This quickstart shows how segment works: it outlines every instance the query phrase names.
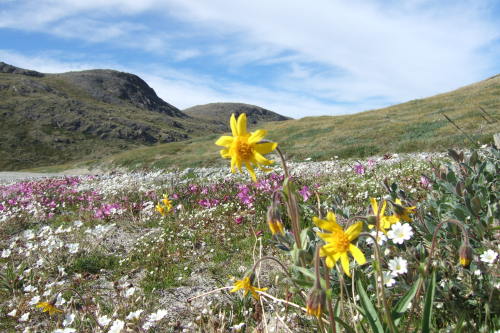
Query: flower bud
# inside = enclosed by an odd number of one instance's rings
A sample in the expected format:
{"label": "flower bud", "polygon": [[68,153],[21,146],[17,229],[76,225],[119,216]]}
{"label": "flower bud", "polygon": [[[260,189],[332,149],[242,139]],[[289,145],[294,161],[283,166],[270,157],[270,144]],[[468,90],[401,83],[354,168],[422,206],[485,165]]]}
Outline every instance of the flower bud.
{"label": "flower bud", "polygon": [[318,318],[320,318],[326,303],[326,295],[325,291],[321,288],[314,286],[311,290],[308,296],[307,301],[306,309],[308,314],[315,316]]}
{"label": "flower bud", "polygon": [[473,251],[471,247],[468,243],[463,243],[460,248],[459,251],[459,259],[460,265],[466,268],[469,267],[470,264],[473,258]]}
{"label": "flower bud", "polygon": [[273,235],[278,234],[284,235],[284,226],[281,220],[280,214],[273,204],[268,208],[267,215],[267,219],[268,225],[270,230]]}

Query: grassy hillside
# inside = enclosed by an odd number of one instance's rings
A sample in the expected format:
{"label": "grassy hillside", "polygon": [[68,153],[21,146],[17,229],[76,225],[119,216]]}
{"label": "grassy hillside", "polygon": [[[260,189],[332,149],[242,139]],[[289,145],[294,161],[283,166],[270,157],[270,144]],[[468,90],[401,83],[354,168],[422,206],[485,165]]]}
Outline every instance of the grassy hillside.
{"label": "grassy hillside", "polygon": [[[491,135],[500,129],[500,75],[454,91],[377,110],[368,111],[352,115],[338,116],[311,117],[281,122],[271,122],[261,126],[269,131],[269,138],[278,142],[285,152],[291,157],[296,159],[311,158],[315,160],[329,159],[334,156],[345,157],[363,157],[376,154],[419,151],[438,151],[453,147],[468,147],[472,143],[444,117],[445,113],[452,120],[476,142],[492,142]],[[98,163],[104,166],[114,166],[130,168],[151,168],[207,166],[224,163],[217,152],[219,148],[213,144],[220,134],[215,134],[182,142],[159,145],[154,147],[131,150],[110,157]],[[479,107],[483,108],[488,114],[483,113]]]}

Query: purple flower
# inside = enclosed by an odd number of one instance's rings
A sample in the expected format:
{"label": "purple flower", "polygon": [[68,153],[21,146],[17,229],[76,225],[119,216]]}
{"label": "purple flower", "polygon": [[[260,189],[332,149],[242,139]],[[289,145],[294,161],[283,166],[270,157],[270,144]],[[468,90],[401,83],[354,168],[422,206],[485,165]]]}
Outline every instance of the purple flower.
{"label": "purple flower", "polygon": [[243,222],[243,218],[242,216],[238,216],[235,220],[236,225],[237,224],[241,224]]}
{"label": "purple flower", "polygon": [[362,175],[365,173],[365,169],[364,166],[360,163],[359,163],[354,166],[354,170],[357,174]]}
{"label": "purple flower", "polygon": [[376,165],[376,161],[372,159],[369,159],[367,163],[369,168],[371,169]]}
{"label": "purple flower", "polygon": [[307,186],[303,186],[301,190],[299,190],[299,194],[303,197],[303,201],[306,202],[310,197],[312,195]]}
{"label": "purple flower", "polygon": [[420,185],[425,189],[427,189],[430,185],[430,181],[426,176],[422,175],[420,178]]}

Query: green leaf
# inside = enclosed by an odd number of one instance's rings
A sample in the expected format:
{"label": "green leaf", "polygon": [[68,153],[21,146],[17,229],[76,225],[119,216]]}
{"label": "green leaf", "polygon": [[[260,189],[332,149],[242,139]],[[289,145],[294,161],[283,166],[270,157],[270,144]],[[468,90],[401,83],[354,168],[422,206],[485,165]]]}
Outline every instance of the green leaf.
{"label": "green leaf", "polygon": [[431,279],[427,286],[427,292],[426,290],[424,309],[422,319],[422,333],[431,333],[431,328],[432,310],[435,293],[436,285],[436,271],[433,271]]}
{"label": "green leaf", "polygon": [[359,294],[362,307],[364,311],[364,314],[370,325],[373,332],[383,333],[384,332],[381,321],[376,310],[368,296],[364,288],[360,279],[356,280],[357,289]]}
{"label": "green leaf", "polygon": [[408,309],[411,302],[415,296],[419,285],[422,283],[422,278],[419,278],[408,291],[398,302],[394,308],[392,312],[392,317],[394,321],[395,326],[397,327],[403,315]]}

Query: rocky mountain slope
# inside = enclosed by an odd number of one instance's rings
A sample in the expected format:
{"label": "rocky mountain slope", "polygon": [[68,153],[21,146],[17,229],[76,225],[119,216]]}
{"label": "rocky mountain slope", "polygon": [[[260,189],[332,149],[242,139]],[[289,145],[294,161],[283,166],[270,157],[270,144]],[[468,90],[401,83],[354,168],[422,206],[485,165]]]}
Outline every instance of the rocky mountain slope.
{"label": "rocky mountain slope", "polygon": [[191,117],[207,121],[217,126],[222,131],[229,130],[228,120],[233,113],[237,114],[246,113],[249,126],[264,122],[277,121],[283,121],[292,119],[258,106],[241,103],[210,103],[208,104],[194,106],[183,110],[183,112]]}
{"label": "rocky mountain slope", "polygon": [[110,154],[133,148],[183,140],[220,131],[222,125],[206,119],[193,118],[158,97],[152,88],[138,76],[113,70],[91,70],[58,74],[47,74],[20,68],[0,62],[0,155],[0,170],[9,170],[63,163],[85,159],[97,159]]}

